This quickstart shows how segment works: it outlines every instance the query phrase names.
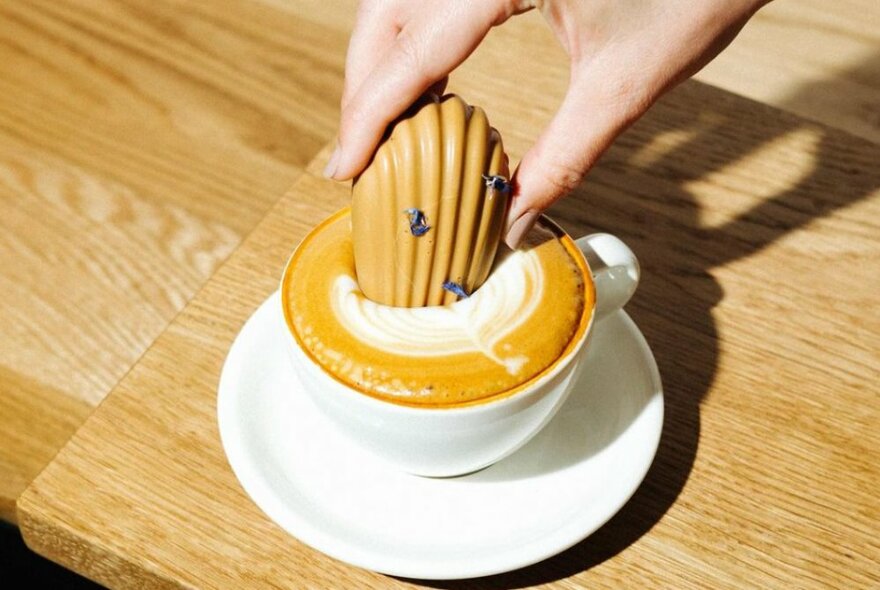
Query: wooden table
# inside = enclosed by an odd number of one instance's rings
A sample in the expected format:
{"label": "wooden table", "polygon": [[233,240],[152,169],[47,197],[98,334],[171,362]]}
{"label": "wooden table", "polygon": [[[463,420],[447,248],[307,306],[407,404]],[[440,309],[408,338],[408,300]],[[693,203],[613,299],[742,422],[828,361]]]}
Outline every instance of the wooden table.
{"label": "wooden table", "polygon": [[[877,374],[877,146],[696,83],[671,95],[611,151],[581,190],[555,212],[573,232],[604,228],[633,243],[645,264],[645,282],[631,309],[655,350],[667,388],[667,423],[659,457],[638,495],[609,525],[577,547],[544,564],[470,586],[523,585],[565,578],[559,586],[863,586],[877,583],[870,570],[879,553],[870,536],[877,524],[877,399],[871,378]],[[185,2],[134,4],[91,0],[70,5],[36,2],[2,5],[4,89],[1,112],[5,195],[3,253],[18,263],[2,271],[8,290],[0,316],[25,336],[1,348],[0,514],[9,519],[17,495],[154,339],[333,132],[344,42],[351,20],[348,2],[226,2],[207,11]],[[302,232],[346,196],[309,173],[287,196],[155,344],[21,500],[22,531],[35,550],[111,586],[327,586],[339,576],[354,586],[406,584],[330,562],[280,533],[241,493],[220,452],[213,420],[215,378],[229,343],[247,315],[274,285],[281,262]],[[824,17],[818,0],[790,3],[773,3],[701,77],[877,141],[877,6],[864,0],[846,2]],[[492,34],[485,47],[453,78],[453,88],[487,108],[515,157],[520,156],[563,94],[566,67],[537,19],[527,16]],[[105,273],[121,252],[136,272]],[[62,290],[43,289],[46,264]],[[104,326],[83,342],[95,322]],[[192,490],[193,479],[212,483]]]}
{"label": "wooden table", "polygon": [[16,498],[287,188],[335,131],[347,31],[352,17],[339,14],[329,25],[314,16],[323,13],[291,2],[278,7],[244,0],[130,2],[123,0],[13,0],[0,3],[0,255],[5,262],[0,269],[0,323],[5,333],[0,345],[0,518],[13,520]]}
{"label": "wooden table", "polygon": [[[546,584],[562,587],[781,588],[869,587],[880,584],[876,535],[880,404],[876,392],[880,323],[877,313],[880,245],[880,146],[695,81],[671,93],[617,142],[581,187],[553,211],[570,232],[611,231],[627,241],[641,258],[644,282],[629,308],[653,348],[664,380],[667,414],[659,453],[642,487],[620,513],[595,534],[563,554],[526,569],[485,579],[433,586],[494,588]],[[218,439],[215,398],[218,373],[230,343],[250,313],[275,288],[284,259],[309,227],[347,201],[347,189],[318,177],[326,150],[185,308],[18,501],[20,525],[29,545],[40,553],[111,587],[414,587],[421,582],[390,578],[334,561],[300,544],[267,519],[244,494],[227,464]],[[484,61],[499,49],[491,44],[453,84],[484,105],[517,157],[552,108],[549,99],[562,85],[551,63],[524,59],[533,49],[524,37],[506,49],[520,70],[499,81]]]}
{"label": "wooden table", "polygon": [[[208,4],[174,0],[30,0],[0,2],[0,230],[0,256],[10,262],[0,267],[0,320],[6,336],[0,344],[0,519],[15,520],[15,499],[293,181],[335,130],[345,44],[352,24],[354,0],[215,0]],[[880,11],[875,0],[841,0],[832,6],[822,0],[777,0],[760,12],[725,53],[698,75],[699,79],[880,142]],[[560,49],[536,14],[520,17],[492,35],[490,50],[482,50],[455,78],[468,97],[477,96],[480,70],[501,71],[527,88],[538,82],[547,90],[524,121],[512,120],[498,97],[479,95],[497,119],[535,133],[561,95],[566,77]]]}

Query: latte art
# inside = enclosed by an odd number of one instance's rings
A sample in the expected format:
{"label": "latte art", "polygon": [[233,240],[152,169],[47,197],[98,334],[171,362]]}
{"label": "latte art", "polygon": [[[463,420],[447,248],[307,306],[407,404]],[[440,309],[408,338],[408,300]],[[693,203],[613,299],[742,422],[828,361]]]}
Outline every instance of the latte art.
{"label": "latte art", "polygon": [[302,349],[334,378],[366,394],[405,405],[442,406],[469,404],[512,393],[547,370],[563,357],[577,335],[583,333],[590,319],[594,296],[585,265],[573,256],[574,244],[550,226],[538,226],[527,236],[525,248],[508,253],[497,263],[485,283],[469,297],[444,306],[422,307],[394,307],[373,302],[362,293],[356,277],[348,209],[341,211],[316,228],[297,249],[285,273],[282,289],[286,320]]}
{"label": "latte art", "polygon": [[542,299],[543,269],[536,253],[532,251],[518,251],[510,254],[495,270],[487,282],[470,297],[445,306],[409,308],[385,306],[365,298],[353,276],[343,275],[335,280],[331,294],[332,309],[338,321],[362,342],[391,354],[413,357],[439,357],[476,352],[504,367],[509,374],[516,376],[528,362],[528,356],[502,350],[499,344],[517,330],[523,322],[534,314],[536,307]]}

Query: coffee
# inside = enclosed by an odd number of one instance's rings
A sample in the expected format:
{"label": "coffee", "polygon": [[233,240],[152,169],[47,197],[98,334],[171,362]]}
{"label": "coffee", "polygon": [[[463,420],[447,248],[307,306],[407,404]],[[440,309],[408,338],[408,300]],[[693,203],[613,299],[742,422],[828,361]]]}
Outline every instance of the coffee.
{"label": "coffee", "polygon": [[282,283],[282,297],[287,324],[303,350],[333,378],[365,394],[403,405],[430,407],[468,405],[513,394],[554,366],[587,328],[596,299],[589,272],[573,241],[544,219],[528,235],[521,249],[500,255],[487,281],[470,296],[445,306],[406,308],[381,305],[366,298],[357,283],[353,253],[350,210],[345,208],[319,225],[301,244],[287,266]]}

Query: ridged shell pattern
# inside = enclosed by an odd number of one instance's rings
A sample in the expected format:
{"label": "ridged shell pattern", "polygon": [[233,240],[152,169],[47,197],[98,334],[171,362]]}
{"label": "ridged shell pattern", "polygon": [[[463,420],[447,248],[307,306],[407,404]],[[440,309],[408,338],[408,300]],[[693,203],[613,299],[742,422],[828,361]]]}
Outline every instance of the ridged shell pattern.
{"label": "ridged shell pattern", "polygon": [[370,165],[354,182],[352,192],[352,232],[358,285],[368,298],[380,304],[404,307],[444,305],[456,301],[458,287],[468,295],[486,281],[502,237],[509,197],[506,182],[492,182],[493,177],[508,178],[508,165],[499,133],[491,127],[483,109],[468,105],[456,95],[425,98],[396,123],[376,152]]}

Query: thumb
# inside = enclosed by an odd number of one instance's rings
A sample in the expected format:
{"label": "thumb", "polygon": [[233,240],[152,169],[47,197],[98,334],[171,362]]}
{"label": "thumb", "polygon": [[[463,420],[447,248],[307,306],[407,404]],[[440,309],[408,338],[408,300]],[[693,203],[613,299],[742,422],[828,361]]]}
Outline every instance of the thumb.
{"label": "thumb", "polygon": [[448,74],[469,56],[493,26],[507,18],[506,4],[499,2],[459,2],[434,2],[405,24],[390,46],[365,76],[341,113],[337,148],[325,172],[328,177],[340,180],[353,178],[365,168],[389,124],[431,87],[442,88]]}
{"label": "thumb", "polygon": [[524,155],[514,175],[512,202],[508,214],[505,241],[512,248],[516,248],[544,210],[577,187],[583,178],[617,135],[645,110],[618,92],[608,92],[597,82],[591,81],[588,76],[573,77],[572,83],[557,113],[535,143]]}

